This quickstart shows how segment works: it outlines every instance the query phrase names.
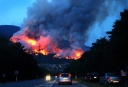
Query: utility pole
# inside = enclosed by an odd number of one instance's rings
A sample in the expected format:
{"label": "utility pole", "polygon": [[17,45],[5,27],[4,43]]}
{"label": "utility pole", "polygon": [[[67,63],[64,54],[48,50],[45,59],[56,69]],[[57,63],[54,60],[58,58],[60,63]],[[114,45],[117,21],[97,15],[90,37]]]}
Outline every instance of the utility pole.
{"label": "utility pole", "polygon": [[20,71],[16,70],[14,72],[16,76],[16,83],[18,80],[18,76],[19,72]]}

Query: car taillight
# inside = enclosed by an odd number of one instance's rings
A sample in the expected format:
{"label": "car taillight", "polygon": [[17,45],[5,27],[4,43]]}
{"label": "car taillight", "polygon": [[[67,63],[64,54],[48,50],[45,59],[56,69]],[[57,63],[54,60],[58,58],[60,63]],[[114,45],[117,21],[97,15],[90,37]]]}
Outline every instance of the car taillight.
{"label": "car taillight", "polygon": [[59,77],[63,76],[61,75],[60,73]]}
{"label": "car taillight", "polygon": [[71,74],[68,75],[71,77]]}
{"label": "car taillight", "polygon": [[112,79],[109,77],[106,79],[109,81]]}

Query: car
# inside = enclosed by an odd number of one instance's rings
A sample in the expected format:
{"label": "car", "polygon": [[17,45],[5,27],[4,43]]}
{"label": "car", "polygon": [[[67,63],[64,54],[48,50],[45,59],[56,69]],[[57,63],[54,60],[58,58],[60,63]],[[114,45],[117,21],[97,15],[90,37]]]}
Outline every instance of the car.
{"label": "car", "polygon": [[121,77],[115,73],[104,73],[104,75],[100,77],[100,83],[105,84],[120,84],[121,82]]}
{"label": "car", "polygon": [[60,73],[58,77],[58,85],[65,83],[73,84],[72,83],[72,75],[69,73]]}
{"label": "car", "polygon": [[93,73],[86,73],[86,75],[84,79],[86,81],[91,82],[95,82],[99,81],[99,74],[95,72],[91,72]]}
{"label": "car", "polygon": [[56,74],[55,78],[59,77],[57,76]]}

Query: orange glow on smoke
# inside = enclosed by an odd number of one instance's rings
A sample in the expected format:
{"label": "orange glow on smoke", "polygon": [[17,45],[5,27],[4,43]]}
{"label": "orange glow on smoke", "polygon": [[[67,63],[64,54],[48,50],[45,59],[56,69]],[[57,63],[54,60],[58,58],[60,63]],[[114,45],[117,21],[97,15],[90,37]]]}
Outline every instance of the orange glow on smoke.
{"label": "orange glow on smoke", "polygon": [[28,39],[27,42],[32,45],[36,45],[36,41],[31,39]]}
{"label": "orange glow on smoke", "polygon": [[34,53],[36,55],[40,54],[47,55],[51,53],[51,54],[55,54],[54,57],[57,58],[62,58],[71,59],[75,59],[75,60],[79,59],[84,52],[82,49],[83,48],[77,47],[70,47],[66,49],[62,49],[58,48],[58,43],[55,41],[51,39],[54,38],[49,35],[45,36],[41,36],[36,39],[32,38],[30,38],[24,33],[29,32],[27,29],[23,31],[22,32],[21,34],[17,33],[19,34],[15,34],[9,39],[14,43],[15,43],[19,42],[23,45],[25,50],[26,50],[26,52],[31,54]]}
{"label": "orange glow on smoke", "polygon": [[84,52],[82,50],[78,50],[76,51],[75,51],[73,56],[75,60],[79,59]]}
{"label": "orange glow on smoke", "polygon": [[80,57],[81,55],[81,53],[79,51],[77,54],[76,52],[76,57]]}

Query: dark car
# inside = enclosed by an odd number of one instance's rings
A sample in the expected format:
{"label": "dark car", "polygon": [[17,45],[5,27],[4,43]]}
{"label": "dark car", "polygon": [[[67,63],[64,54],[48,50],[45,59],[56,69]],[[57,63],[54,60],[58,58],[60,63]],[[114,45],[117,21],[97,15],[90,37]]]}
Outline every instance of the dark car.
{"label": "dark car", "polygon": [[109,83],[116,84],[120,84],[121,83],[121,79],[120,76],[115,73],[104,73],[104,75],[100,77],[100,83],[107,84],[111,84]]}
{"label": "dark car", "polygon": [[94,72],[90,73],[87,73],[84,79],[86,80],[84,81],[93,82],[99,81],[99,79],[100,77],[98,73]]}

